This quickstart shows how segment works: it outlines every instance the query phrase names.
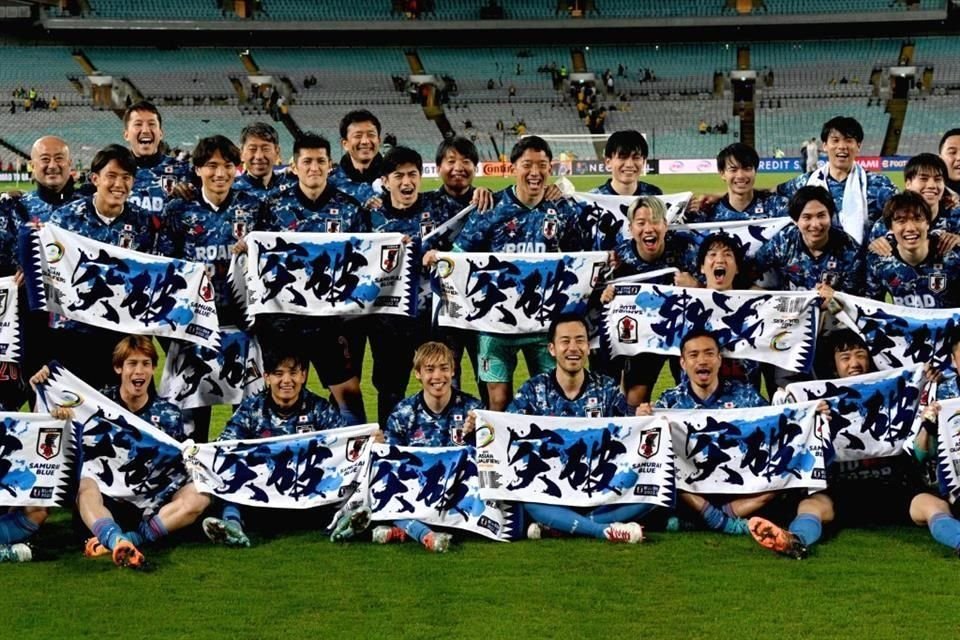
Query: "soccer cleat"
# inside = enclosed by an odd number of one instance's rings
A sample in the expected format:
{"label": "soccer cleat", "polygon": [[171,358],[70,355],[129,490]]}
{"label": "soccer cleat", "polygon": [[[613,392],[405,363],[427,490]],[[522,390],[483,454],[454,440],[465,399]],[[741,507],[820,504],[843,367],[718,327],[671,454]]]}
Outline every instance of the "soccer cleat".
{"label": "soccer cleat", "polygon": [[352,538],[367,528],[370,524],[371,512],[368,507],[362,506],[341,516],[335,525],[330,537],[331,542],[341,542]]}
{"label": "soccer cleat", "polygon": [[750,529],[746,520],[738,517],[730,517],[728,516],[721,530],[724,533],[731,535],[746,535],[750,533]]}
{"label": "soccer cleat", "polygon": [[203,520],[202,527],[205,534],[213,543],[234,547],[250,547],[250,540],[243,530],[240,523],[231,519],[223,519],[212,517],[208,517]]}
{"label": "soccer cleat", "polygon": [[128,540],[124,539],[120,539],[114,548],[112,554],[113,561],[117,566],[146,571],[151,569],[142,553]]}
{"label": "soccer cleat", "polygon": [[763,547],[783,555],[797,559],[802,559],[807,556],[808,550],[792,532],[786,530],[763,518],[754,517],[749,520],[749,531],[754,540]]}
{"label": "soccer cleat", "polygon": [[85,544],[84,551],[84,555],[87,557],[97,557],[111,554],[111,551],[101,543],[98,538],[95,536],[88,539]]}
{"label": "soccer cleat", "polygon": [[423,544],[426,549],[435,553],[443,553],[447,551],[452,540],[452,535],[446,533],[432,532],[424,536]]}
{"label": "soccer cleat", "polygon": [[533,540],[545,538],[560,538],[567,537],[566,533],[549,527],[541,523],[533,522],[527,528],[527,538]]}
{"label": "soccer cleat", "polygon": [[613,542],[619,542],[633,544],[639,543],[643,541],[643,527],[637,523],[632,522],[626,523],[612,523],[604,530],[604,534],[607,540]]}
{"label": "soccer cleat", "polygon": [[379,544],[386,544],[392,542],[404,542],[407,536],[406,532],[401,528],[394,526],[377,526],[372,531],[372,541]]}
{"label": "soccer cleat", "polygon": [[28,562],[32,560],[33,556],[31,548],[27,544],[21,543],[13,544],[0,544],[0,562]]}

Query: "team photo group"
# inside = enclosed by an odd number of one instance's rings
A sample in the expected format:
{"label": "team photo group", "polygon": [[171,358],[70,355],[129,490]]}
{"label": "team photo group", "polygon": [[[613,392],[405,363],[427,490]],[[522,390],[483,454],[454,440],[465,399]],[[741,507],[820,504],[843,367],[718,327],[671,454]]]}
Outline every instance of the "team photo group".
{"label": "team photo group", "polygon": [[[590,192],[576,190],[543,137],[519,136],[509,155],[510,185],[498,192],[474,184],[481,161],[475,143],[464,137],[445,138],[431,159],[406,146],[383,146],[377,115],[360,109],[343,115],[336,140],[306,132],[283,150],[274,126],[261,122],[202,138],[191,151],[174,156],[164,142],[162,113],[150,102],[129,105],[123,117],[123,144],[105,145],[77,181],[69,141],[49,134],[30,149],[34,188],[0,195],[0,561],[25,562],[44,552],[32,539],[52,514],[66,510],[78,551],[138,570],[151,570],[150,547],[191,538],[240,548],[292,529],[315,531],[340,544],[400,543],[410,539],[439,554],[464,536],[507,542],[582,536],[628,545],[698,529],[748,538],[777,554],[801,560],[839,528],[904,523],[927,527],[933,540],[960,554],[960,129],[947,130],[938,147],[906,161],[903,188],[857,164],[865,131],[856,119],[839,115],[824,122],[804,173],[769,190],[756,187],[759,153],[740,141],[718,150],[715,167],[727,190],[722,193],[665,193],[645,180],[649,149],[644,134],[630,129],[609,134],[603,153],[608,179]],[[367,415],[364,394],[376,394],[376,415]],[[438,176],[440,187],[423,189],[423,176]],[[529,378],[515,379],[521,351]],[[212,409],[220,404],[230,416],[223,425]]]}

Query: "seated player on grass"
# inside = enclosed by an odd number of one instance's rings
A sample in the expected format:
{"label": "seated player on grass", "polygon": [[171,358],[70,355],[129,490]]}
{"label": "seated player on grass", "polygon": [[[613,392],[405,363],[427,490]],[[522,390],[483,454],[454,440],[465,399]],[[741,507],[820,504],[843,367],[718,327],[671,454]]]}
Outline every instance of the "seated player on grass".
{"label": "seated player on grass", "polygon": [[[637,415],[654,415],[654,409],[697,409],[710,410],[759,407],[768,405],[751,384],[720,377],[722,359],[720,345],[714,334],[705,330],[694,329],[688,332],[681,341],[680,365],[687,377],[677,386],[664,392],[653,407],[648,402],[638,407]],[[744,518],[767,505],[777,496],[777,492],[768,492],[729,499],[719,496],[704,496],[680,491],[680,503],[699,515],[708,528],[730,534],[743,535],[747,533],[747,524]],[[680,521],[672,517],[668,522],[668,530],[675,530],[680,527]]]}
{"label": "seated player on grass", "polygon": [[[464,445],[467,441],[464,429],[469,411],[482,407],[479,400],[453,387],[454,355],[451,349],[443,343],[431,341],[420,346],[413,355],[413,371],[423,390],[399,402],[387,419],[383,434],[385,442],[389,445],[443,447]],[[394,541],[403,542],[408,536],[417,540],[429,551],[441,553],[446,551],[452,539],[449,533],[435,532],[422,522],[414,520],[399,520],[390,525],[374,527],[372,538],[374,542],[384,544]]]}
{"label": "seated player on grass", "polygon": [[[929,461],[929,452],[935,451],[935,439],[931,441],[927,430],[935,434],[938,405],[932,404],[924,414],[925,426],[917,440],[917,461],[905,454],[897,456],[831,464],[828,470],[828,488],[801,500],[794,519],[785,530],[763,517],[750,518],[749,525],[751,534],[759,544],[775,552],[797,559],[806,558],[811,548],[822,537],[823,527],[842,517],[843,522],[904,522],[907,515],[918,525],[928,525],[935,539],[952,548],[960,547],[960,523],[950,516],[950,506],[924,483],[921,462]],[[830,334],[826,346],[832,353],[836,376],[840,379],[870,373],[875,369],[867,347],[860,336],[847,328]],[[942,392],[938,388],[938,399],[951,397],[950,384],[945,384]],[[960,353],[957,342],[952,342],[955,364]],[[960,334],[953,339],[960,341]]]}
{"label": "seated player on grass", "polygon": [[26,542],[39,528],[46,521],[48,514],[48,509],[44,507],[11,507],[4,513],[0,514],[0,562],[27,562],[33,559],[32,549]]}
{"label": "seated player on grass", "polygon": [[[149,567],[139,547],[148,542],[153,542],[195,522],[209,504],[209,498],[198,493],[191,482],[181,486],[171,485],[155,502],[157,509],[141,510],[127,503],[103,495],[93,478],[81,477],[76,500],[78,516],[94,536],[86,540],[84,554],[89,557],[111,554],[113,561],[119,566],[141,569]],[[181,412],[175,405],[156,395],[153,384],[153,376],[158,360],[158,354],[151,339],[144,336],[126,336],[115,346],[112,359],[114,370],[119,377],[119,384],[102,390],[103,395],[178,441],[185,440]],[[50,374],[48,367],[44,367],[30,379],[32,386],[46,381]],[[55,417],[67,419],[72,416],[72,411],[59,409]],[[132,525],[132,529],[124,531],[126,525]]]}
{"label": "seated player on grass", "polygon": [[[550,325],[548,335],[548,351],[557,363],[553,370],[534,376],[521,386],[507,410],[508,413],[542,416],[560,416],[601,418],[625,416],[627,411],[626,401],[617,384],[611,378],[585,370],[589,349],[588,328],[583,318],[575,314],[561,314]],[[654,506],[645,504],[634,504],[600,507],[586,512],[557,505],[524,503],[524,509],[534,521],[527,529],[528,538],[539,539],[551,530],[616,542],[637,543],[643,541],[643,529],[638,523],[631,521],[646,515]]]}
{"label": "seated player on grass", "polygon": [[[338,428],[347,426],[336,405],[306,389],[309,362],[304,354],[293,345],[276,345],[275,349],[266,352],[263,357],[265,390],[244,400],[227,423],[217,441],[257,439]],[[224,508],[221,518],[209,517],[203,520],[203,531],[212,542],[241,547],[250,546],[239,506],[229,503]],[[287,518],[295,519],[297,523],[312,522],[319,528],[327,509],[303,511],[297,510],[268,509],[255,511],[251,516],[274,529]],[[369,511],[348,513],[336,527],[332,539],[339,540],[353,537],[352,525],[361,530],[367,526]]]}

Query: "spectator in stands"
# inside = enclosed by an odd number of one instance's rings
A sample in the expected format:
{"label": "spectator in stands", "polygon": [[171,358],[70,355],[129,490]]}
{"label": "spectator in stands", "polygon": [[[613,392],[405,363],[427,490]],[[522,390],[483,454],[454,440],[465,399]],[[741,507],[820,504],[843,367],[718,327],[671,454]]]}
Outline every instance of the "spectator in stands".
{"label": "spectator in stands", "polygon": [[709,126],[705,120],[701,119],[698,125],[698,130],[701,135],[706,135],[709,131]]}
{"label": "spectator in stands", "polygon": [[53,96],[49,104],[49,109],[55,112],[58,110],[59,105],[59,101],[56,96]]}
{"label": "spectator in stands", "polygon": [[960,128],[954,128],[947,131],[942,137],[939,146],[939,154],[946,166],[948,173],[945,177],[944,181],[947,187],[955,193],[960,193]]}

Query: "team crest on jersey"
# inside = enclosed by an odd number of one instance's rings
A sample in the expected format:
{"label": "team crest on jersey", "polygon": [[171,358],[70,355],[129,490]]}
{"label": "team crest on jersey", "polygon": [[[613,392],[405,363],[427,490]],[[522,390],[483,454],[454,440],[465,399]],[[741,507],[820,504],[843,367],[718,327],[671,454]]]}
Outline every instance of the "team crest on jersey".
{"label": "team crest on jersey", "polygon": [[943,271],[943,264],[935,264],[934,267],[935,271],[929,277],[928,287],[931,292],[938,293],[942,292],[946,287],[946,277]]}
{"label": "team crest on jersey", "polygon": [[454,445],[461,446],[466,443],[466,437],[463,431],[463,426],[464,420],[462,414],[453,414],[452,417],[453,424],[449,430],[449,436],[451,441]]}
{"label": "team crest on jersey", "polygon": [[36,448],[37,454],[47,460],[53,459],[60,453],[63,433],[63,428],[40,428]]}
{"label": "team crest on jersey", "polygon": [[250,214],[245,210],[240,209],[235,215],[233,225],[233,235],[238,240],[242,239],[249,231],[249,226]]}
{"label": "team crest on jersey", "polygon": [[198,293],[201,299],[201,300],[208,303],[214,300],[214,289],[208,273],[204,275],[199,286]]}
{"label": "team crest on jersey", "polygon": [[341,230],[341,222],[339,218],[328,220],[326,222],[326,231],[329,233],[339,233]]}
{"label": "team crest on jersey", "polygon": [[821,277],[821,282],[828,285],[832,287],[835,285],[838,280],[838,273],[831,271],[825,271]]}
{"label": "team crest on jersey", "polygon": [[432,216],[430,211],[424,211],[421,213],[420,232],[421,236],[426,235],[433,231],[436,226],[432,220]]}
{"label": "team crest on jersey", "polygon": [[129,224],[124,224],[119,236],[119,247],[125,249],[129,249],[133,246],[134,236],[133,226]]}
{"label": "team crest on jersey", "polygon": [[[161,177],[160,184],[163,191],[169,197],[173,192],[176,181],[175,177],[171,175],[165,175]],[[172,170],[169,166],[165,170],[169,169]]]}
{"label": "team crest on jersey", "polygon": [[504,226],[505,230],[508,237],[512,239],[516,237],[518,232],[519,223],[517,219],[513,218]]}
{"label": "team crest on jersey", "polygon": [[357,437],[348,439],[346,445],[346,459],[351,462],[355,462],[360,458],[364,445],[370,436],[365,436],[363,437]]}
{"label": "team crest on jersey", "polygon": [[547,210],[547,213],[544,219],[542,231],[544,237],[551,240],[556,237],[558,226],[558,219],[556,210],[551,208]]}
{"label": "team crest on jersey", "polygon": [[395,244],[393,245],[386,245],[381,247],[381,253],[380,266],[383,271],[389,273],[396,269],[399,263],[400,249],[400,244]]}
{"label": "team crest on jersey", "polygon": [[638,449],[638,454],[647,459],[654,457],[659,452],[660,438],[661,432],[659,428],[641,431],[641,442]]}
{"label": "team crest on jersey", "polygon": [[638,342],[638,325],[636,319],[629,316],[623,316],[618,322],[618,339],[620,343],[630,344]]}

